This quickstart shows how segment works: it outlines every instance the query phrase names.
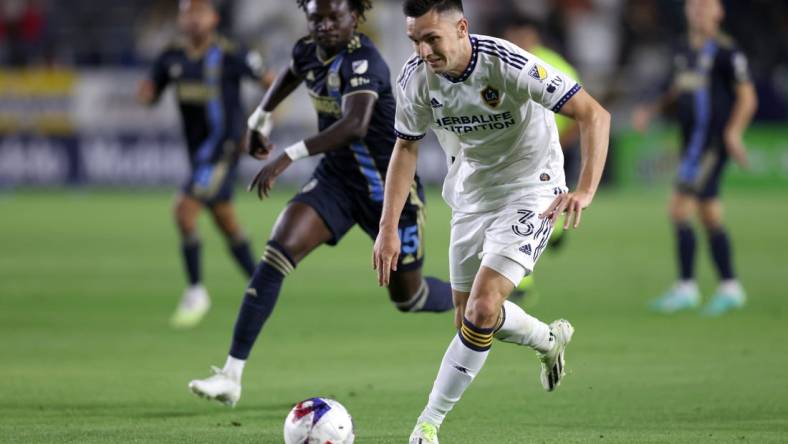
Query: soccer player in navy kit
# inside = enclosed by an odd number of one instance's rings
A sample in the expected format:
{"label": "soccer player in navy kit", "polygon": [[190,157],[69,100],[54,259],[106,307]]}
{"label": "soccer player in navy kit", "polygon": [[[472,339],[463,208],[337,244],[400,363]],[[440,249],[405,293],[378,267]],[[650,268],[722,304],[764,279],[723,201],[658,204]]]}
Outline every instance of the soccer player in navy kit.
{"label": "soccer player in navy kit", "polygon": [[[190,381],[189,387],[197,395],[232,405],[240,399],[242,369],[260,330],[272,311],[284,279],[304,257],[322,244],[335,245],[356,223],[373,239],[377,234],[382,208],[385,177],[395,140],[394,123],[395,103],[391,88],[389,68],[368,37],[354,30],[372,4],[367,0],[301,0],[297,3],[305,11],[310,35],[298,41],[293,49],[291,66],[280,74],[258,109],[247,122],[250,128],[248,145],[251,155],[262,157],[269,155],[270,114],[300,83],[305,83],[318,115],[319,133],[291,146],[261,169],[249,188],[257,187],[258,196],[268,195],[276,179],[292,162],[307,156],[323,153],[323,158],[312,176],[279,216],[263,256],[248,287],[236,322],[231,349],[225,366],[207,379]],[[423,190],[417,176],[411,184],[407,203],[399,222],[399,235],[403,243],[388,290],[390,298],[397,308],[404,312],[441,312],[453,309],[451,290],[448,283],[420,274],[424,255],[423,238]]]}
{"label": "soccer player in navy kit", "polygon": [[691,223],[692,215],[697,211],[708,236],[712,257],[720,279],[720,285],[701,313],[715,316],[743,306],[746,300],[745,292],[736,278],[732,264],[730,240],[724,226],[719,191],[723,172],[729,157],[746,168],[747,162],[742,136],[750,122],[757,105],[756,93],[750,78],[746,57],[729,37],[719,32],[724,10],[719,0],[688,0],[684,6],[688,25],[688,37],[675,55],[672,82],[666,94],[657,103],[639,108],[633,115],[633,125],[644,131],[652,115],[668,104],[676,104],[682,135],[682,149],[675,190],[670,200],[669,211],[676,231],[680,277],[678,282],[661,297],[652,302],[652,308],[658,312],[670,313],[699,306],[700,296],[694,275],[695,235]]}
{"label": "soccer player in navy kit", "polygon": [[191,169],[191,173],[177,197],[174,210],[176,222],[182,239],[182,252],[189,285],[171,319],[172,326],[178,328],[192,327],[200,321],[210,306],[210,299],[201,282],[200,241],[197,231],[197,218],[203,206],[209,209],[217,226],[225,236],[232,255],[249,277],[254,271],[254,260],[246,237],[238,222],[232,201],[239,152],[238,148],[243,132],[242,119],[244,115],[240,100],[240,85],[242,78],[250,78],[265,84],[261,57],[253,52],[248,52],[217,34],[218,15],[210,0],[181,0],[179,6],[178,24],[184,38],[167,47],[154,62],[148,79],[141,83],[138,93],[139,100],[146,104],[154,104],[168,85],[174,85],[180,109]]}

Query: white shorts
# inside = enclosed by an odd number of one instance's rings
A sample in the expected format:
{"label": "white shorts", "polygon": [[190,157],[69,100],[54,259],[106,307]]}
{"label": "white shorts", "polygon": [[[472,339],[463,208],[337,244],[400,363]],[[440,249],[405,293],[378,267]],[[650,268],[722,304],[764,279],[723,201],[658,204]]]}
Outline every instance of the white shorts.
{"label": "white shorts", "polygon": [[482,264],[500,273],[516,285],[527,275],[533,271],[536,262],[547,246],[553,227],[546,219],[539,219],[539,214],[548,208],[555,198],[554,193],[543,193],[527,196],[500,209],[482,213],[466,213],[454,212],[451,221],[451,235],[449,252],[450,280],[453,289],[462,292],[470,292],[476,275]]}

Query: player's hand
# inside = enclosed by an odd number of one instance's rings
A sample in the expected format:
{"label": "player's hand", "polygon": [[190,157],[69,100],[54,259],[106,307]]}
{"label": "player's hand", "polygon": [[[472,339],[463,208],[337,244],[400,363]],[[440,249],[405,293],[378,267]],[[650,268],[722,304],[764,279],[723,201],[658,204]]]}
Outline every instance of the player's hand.
{"label": "player's hand", "polygon": [[562,212],[566,212],[567,214],[564,220],[563,228],[567,230],[570,226],[573,228],[578,228],[581,220],[582,211],[589,206],[593,198],[593,194],[586,192],[572,192],[558,195],[547,209],[538,216],[543,219],[547,218],[553,225]]}
{"label": "player's hand", "polygon": [[652,114],[651,110],[647,107],[642,105],[635,108],[632,114],[631,122],[634,129],[640,133],[644,133],[648,130],[652,118]]}
{"label": "player's hand", "polygon": [[741,167],[746,170],[750,167],[745,146],[743,142],[741,134],[733,133],[730,132],[725,134],[724,139],[725,147],[730,157]]}
{"label": "player's hand", "polygon": [[267,158],[274,147],[270,140],[258,131],[247,129],[243,146],[244,150],[249,153],[249,155],[259,160],[263,160]]}
{"label": "player's hand", "polygon": [[137,94],[137,100],[141,103],[145,105],[151,105],[155,101],[156,97],[155,88],[153,84],[150,80],[144,80],[138,85]]}
{"label": "player's hand", "polygon": [[263,166],[248,186],[247,191],[251,192],[256,186],[258,198],[261,200],[265,197],[269,197],[269,193],[278,177],[292,162],[289,156],[283,153],[274,160]]}
{"label": "player's hand", "polygon": [[373,254],[373,269],[377,271],[378,282],[380,286],[388,286],[390,279],[390,271],[397,271],[397,265],[400,252],[401,242],[396,229],[392,230],[388,230],[380,229],[374,245]]}

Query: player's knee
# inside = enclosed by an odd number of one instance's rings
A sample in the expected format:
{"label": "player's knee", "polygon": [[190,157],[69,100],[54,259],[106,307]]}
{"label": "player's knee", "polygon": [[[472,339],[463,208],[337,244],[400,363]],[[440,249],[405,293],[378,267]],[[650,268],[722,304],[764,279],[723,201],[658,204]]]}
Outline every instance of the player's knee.
{"label": "player's knee", "polygon": [[400,312],[416,312],[422,309],[429,295],[429,289],[426,281],[418,276],[414,276],[414,279],[402,278],[401,275],[399,279],[392,279],[388,287],[389,297],[391,301]]}
{"label": "player's knee", "polygon": [[177,226],[182,235],[190,235],[196,233],[196,213],[190,209],[187,203],[180,198],[175,204],[173,208],[173,215]]}
{"label": "player's knee", "polygon": [[481,327],[493,325],[497,321],[500,311],[500,306],[493,298],[477,297],[469,301],[465,310],[465,318],[474,324]]}
{"label": "player's knee", "polygon": [[722,219],[721,212],[714,209],[704,209],[700,215],[701,222],[707,231],[712,231],[719,230],[723,223]]}

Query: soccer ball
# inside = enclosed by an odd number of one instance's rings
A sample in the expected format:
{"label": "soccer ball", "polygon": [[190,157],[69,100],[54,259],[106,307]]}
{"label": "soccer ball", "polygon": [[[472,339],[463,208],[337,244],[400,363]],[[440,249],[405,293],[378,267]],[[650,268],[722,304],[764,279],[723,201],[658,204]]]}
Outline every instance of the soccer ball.
{"label": "soccer ball", "polygon": [[344,407],[338,402],[332,399],[322,398],[310,398],[295,405],[288,414],[284,426],[284,444],[353,444],[355,436],[352,418]]}

